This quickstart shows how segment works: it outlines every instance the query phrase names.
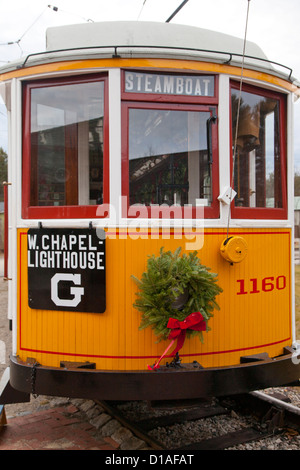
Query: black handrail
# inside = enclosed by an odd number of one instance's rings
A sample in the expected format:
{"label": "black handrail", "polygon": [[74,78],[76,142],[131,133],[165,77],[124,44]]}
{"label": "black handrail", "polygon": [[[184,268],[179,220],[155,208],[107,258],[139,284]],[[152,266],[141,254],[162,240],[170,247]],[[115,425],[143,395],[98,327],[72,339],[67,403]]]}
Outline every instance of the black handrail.
{"label": "black handrail", "polygon": [[207,134],[207,143],[208,159],[208,163],[211,165],[213,163],[212,152],[212,131],[211,127],[214,122],[215,124],[217,120],[217,116],[214,114],[214,110],[212,110],[213,114],[208,118],[206,122]]}
{"label": "black handrail", "polygon": [[[81,51],[95,49],[114,49],[113,58],[119,58],[120,56],[116,51],[121,48],[132,49],[137,48],[172,50],[186,51],[195,52],[202,52],[210,54],[217,54],[226,55],[230,57],[223,63],[229,64],[234,57],[243,57],[243,54],[236,53],[217,50],[202,49],[186,47],[170,46],[130,45],[108,45],[104,46],[91,46],[59,49],[28,54],[22,64],[17,68],[24,68],[28,61],[30,57],[35,57],[41,55],[54,54],[58,53],[67,52]],[[289,70],[288,80],[291,80],[293,70],[291,68],[284,65],[280,63],[263,58],[248,55],[244,55],[244,58],[249,59],[260,61],[267,63],[271,65],[275,65],[283,68]]]}

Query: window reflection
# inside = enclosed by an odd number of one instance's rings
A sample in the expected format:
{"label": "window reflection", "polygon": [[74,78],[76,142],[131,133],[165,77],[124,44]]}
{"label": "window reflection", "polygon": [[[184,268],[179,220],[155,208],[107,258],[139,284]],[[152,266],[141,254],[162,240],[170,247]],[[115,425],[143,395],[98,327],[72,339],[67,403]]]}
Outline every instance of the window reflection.
{"label": "window reflection", "polygon": [[197,202],[207,205],[211,205],[211,165],[208,160],[207,137],[207,120],[211,117],[209,112],[156,109],[142,109],[130,108],[129,113],[129,182],[130,204],[140,204],[149,205],[154,204],[179,205],[190,204],[195,206]]}
{"label": "window reflection", "polygon": [[[241,207],[254,207],[279,208],[283,207],[281,178],[282,179],[280,160],[279,105],[279,100],[246,91],[241,93],[240,114],[237,135],[234,175],[234,187],[236,192],[235,205]],[[236,133],[236,123],[239,91],[232,88],[232,141],[234,145]]]}
{"label": "window reflection", "polygon": [[104,87],[103,81],[87,83],[78,83],[32,88],[31,93],[31,185],[30,205],[35,206],[91,205],[103,203],[103,129],[104,107],[103,103]]}

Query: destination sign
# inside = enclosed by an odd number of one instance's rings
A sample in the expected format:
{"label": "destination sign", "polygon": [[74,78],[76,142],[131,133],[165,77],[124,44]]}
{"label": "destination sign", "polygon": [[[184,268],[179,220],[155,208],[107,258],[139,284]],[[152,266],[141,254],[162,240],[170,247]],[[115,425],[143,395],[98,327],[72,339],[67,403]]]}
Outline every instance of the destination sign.
{"label": "destination sign", "polygon": [[86,312],[103,313],[106,308],[105,263],[105,236],[103,230],[100,237],[97,229],[42,229],[30,229],[27,236],[28,272],[28,290],[29,306],[32,308],[50,310],[69,310]]}
{"label": "destination sign", "polygon": [[175,75],[148,73],[142,73],[131,71],[125,71],[125,92],[136,93],[167,94],[165,95],[201,96],[214,97],[214,76],[179,75]]}

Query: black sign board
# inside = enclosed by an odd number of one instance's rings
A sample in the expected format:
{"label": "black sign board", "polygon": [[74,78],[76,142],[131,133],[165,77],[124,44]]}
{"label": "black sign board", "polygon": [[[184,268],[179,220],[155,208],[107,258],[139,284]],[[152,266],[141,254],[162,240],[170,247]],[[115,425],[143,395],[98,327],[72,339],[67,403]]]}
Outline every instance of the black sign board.
{"label": "black sign board", "polygon": [[106,310],[105,257],[105,231],[97,229],[56,229],[41,228],[37,229],[29,229],[27,241],[28,251],[28,297],[29,307],[36,309],[72,311],[102,313]]}

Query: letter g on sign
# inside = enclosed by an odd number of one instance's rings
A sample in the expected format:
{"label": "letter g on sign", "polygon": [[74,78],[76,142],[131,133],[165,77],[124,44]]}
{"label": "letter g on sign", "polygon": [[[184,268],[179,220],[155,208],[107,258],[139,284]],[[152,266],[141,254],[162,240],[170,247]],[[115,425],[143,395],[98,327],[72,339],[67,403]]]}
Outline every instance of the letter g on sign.
{"label": "letter g on sign", "polygon": [[81,275],[77,274],[57,273],[51,279],[51,298],[55,305],[65,307],[75,307],[81,302],[81,298],[84,293],[84,287],[70,287],[70,293],[74,296],[73,299],[61,299],[58,295],[58,285],[60,281],[69,281],[73,282],[77,286],[81,284]]}

